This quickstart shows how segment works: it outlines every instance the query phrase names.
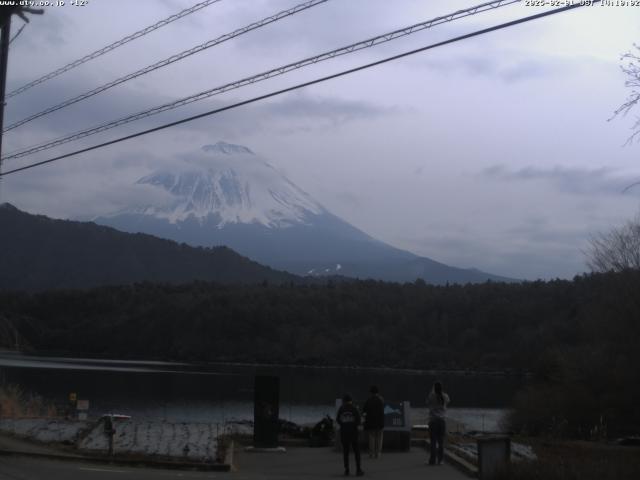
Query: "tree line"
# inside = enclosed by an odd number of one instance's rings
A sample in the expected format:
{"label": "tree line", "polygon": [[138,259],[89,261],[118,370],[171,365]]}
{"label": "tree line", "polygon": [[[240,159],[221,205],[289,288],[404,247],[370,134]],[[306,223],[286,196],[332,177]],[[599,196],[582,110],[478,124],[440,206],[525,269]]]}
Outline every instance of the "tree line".
{"label": "tree line", "polygon": [[[143,283],[129,286],[102,287],[84,291],[0,292],[0,318],[19,332],[22,342],[36,352],[123,358],[150,358],[187,361],[222,361],[320,365],[375,366],[453,369],[527,371],[534,373],[534,387],[520,400],[522,416],[512,421],[519,430],[565,432],[586,437],[604,414],[611,429],[633,422],[639,426],[640,370],[636,357],[640,333],[640,271],[630,270],[621,272],[579,276],[574,279],[507,284],[499,283],[435,286],[419,281],[401,284],[374,281],[332,282],[322,285],[267,284],[248,286],[233,286],[202,282],[180,285]],[[576,425],[572,416],[587,418],[585,425]],[[11,337],[2,341],[7,345],[14,341]],[[545,417],[545,423],[530,422]]]}

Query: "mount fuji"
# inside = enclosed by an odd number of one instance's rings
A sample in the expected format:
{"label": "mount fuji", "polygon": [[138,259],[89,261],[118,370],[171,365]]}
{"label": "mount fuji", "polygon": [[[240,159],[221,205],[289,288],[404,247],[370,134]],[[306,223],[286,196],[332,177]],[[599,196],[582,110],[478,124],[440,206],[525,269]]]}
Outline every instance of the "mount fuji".
{"label": "mount fuji", "polygon": [[196,246],[225,245],[258,262],[299,275],[338,275],[394,281],[414,281],[419,278],[434,284],[514,280],[470,269],[452,267],[388,245],[371,237],[333,214],[247,147],[222,142],[205,146],[200,151],[184,156],[179,163],[153,172],[135,182],[141,187],[163,192],[165,200],[159,203],[135,205],[109,215],[96,218],[95,222],[128,232],[142,232]]}

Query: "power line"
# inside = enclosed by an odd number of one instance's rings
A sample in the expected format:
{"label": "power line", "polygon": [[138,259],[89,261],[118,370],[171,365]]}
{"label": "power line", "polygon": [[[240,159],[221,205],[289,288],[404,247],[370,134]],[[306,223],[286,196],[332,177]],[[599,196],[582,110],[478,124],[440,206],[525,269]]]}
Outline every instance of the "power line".
{"label": "power line", "polygon": [[19,30],[12,39],[10,37],[11,19],[14,14],[18,15],[26,24],[30,21],[26,14],[28,13],[33,14],[40,15],[44,13],[44,9],[36,9],[23,5],[19,5],[15,2],[7,2],[13,5],[3,7],[0,11],[0,28],[1,32],[0,37],[0,174],[2,171],[2,143],[3,137],[2,133],[4,122],[4,116],[7,70],[9,47],[10,43],[17,38],[24,28],[24,24]]}
{"label": "power line", "polygon": [[60,103],[35,114],[29,116],[10,125],[5,128],[4,132],[14,129],[31,121],[81,101],[105,91],[118,85],[166,66],[195,54],[244,34],[280,20],[328,1],[329,0],[311,0],[275,14],[209,41],[174,55],[103,85]]}
{"label": "power line", "polygon": [[177,20],[193,13],[222,0],[206,0],[157,22],[154,24],[127,36],[113,43],[91,53],[39,78],[16,89],[6,95],[7,99],[19,94],[37,85],[49,80],[78,66],[107,53],[121,46],[169,24]]}
{"label": "power line", "polygon": [[296,90],[337,78],[428,50],[502,29],[570,10],[584,6],[584,4],[575,4],[540,13],[476,31],[423,47],[386,58],[370,63],[289,87],[226,106],[136,133],[105,142],[45,160],[10,170],[0,174],[0,178],[4,176],[40,166],[83,153],[98,149],[175,126],[263,100]]}
{"label": "power line", "polygon": [[28,23],[24,23],[14,35],[11,39],[10,38],[9,44],[13,43],[16,39],[22,32],[26,26],[27,24]]}
{"label": "power line", "polygon": [[3,160],[23,157],[114,128],[125,124],[180,107],[229,91],[262,81],[308,66],[327,60],[381,44],[445,23],[486,11],[509,5],[521,0],[496,0],[465,9],[443,16],[438,17],[343,47],[279,67],[217,87],[168,103],[97,126],[87,129],[41,144],[24,149],[6,156]]}

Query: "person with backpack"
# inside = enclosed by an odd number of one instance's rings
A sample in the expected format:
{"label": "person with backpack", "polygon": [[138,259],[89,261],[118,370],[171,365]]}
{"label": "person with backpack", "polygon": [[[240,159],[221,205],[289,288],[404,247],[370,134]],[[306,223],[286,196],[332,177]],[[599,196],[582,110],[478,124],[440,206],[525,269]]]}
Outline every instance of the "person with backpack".
{"label": "person with backpack", "polygon": [[449,396],[443,391],[441,382],[435,382],[432,389],[427,398],[427,407],[429,411],[430,452],[429,465],[441,464],[444,456],[444,440],[446,432],[446,424],[445,419],[446,413],[446,409],[450,401]]}
{"label": "person with backpack", "polygon": [[361,468],[361,460],[360,451],[358,443],[358,428],[361,423],[361,419],[359,411],[353,403],[351,396],[349,394],[345,394],[342,399],[342,404],[338,410],[336,417],[337,422],[340,427],[340,436],[343,450],[344,474],[346,476],[350,475],[349,460],[349,452],[351,448],[353,449],[356,463],[356,475],[359,476],[365,475]]}

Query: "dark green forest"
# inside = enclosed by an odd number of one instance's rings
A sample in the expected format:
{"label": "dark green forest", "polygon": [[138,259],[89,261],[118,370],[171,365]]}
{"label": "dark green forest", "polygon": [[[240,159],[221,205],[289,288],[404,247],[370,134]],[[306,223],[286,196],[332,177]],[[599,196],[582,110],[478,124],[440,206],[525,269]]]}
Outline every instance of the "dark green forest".
{"label": "dark green forest", "polygon": [[5,346],[13,346],[15,329],[24,348],[33,352],[125,358],[151,358],[175,360],[253,362],[292,364],[487,370],[532,373],[532,387],[517,399],[518,407],[511,423],[515,428],[533,433],[552,433],[589,437],[605,428],[621,430],[640,427],[640,365],[637,358],[640,334],[640,271],[580,276],[571,281],[528,282],[519,284],[488,283],[477,285],[432,286],[421,282],[396,284],[372,281],[330,282],[324,285],[267,284],[251,286],[233,286],[199,282],[179,286],[146,283],[129,286],[34,293],[0,292],[0,328]]}
{"label": "dark green forest", "polygon": [[130,234],[92,223],[53,219],[40,215],[32,215],[21,211],[9,204],[0,204],[0,226],[3,232],[11,232],[11,235],[0,235],[0,249],[3,253],[0,268],[0,289],[25,290],[32,291],[65,288],[87,288],[105,285],[131,284],[143,281],[181,283],[197,280],[236,284],[259,283],[265,280],[273,282],[301,282],[302,278],[258,264],[226,247],[198,248],[143,234]]}
{"label": "dark green forest", "polygon": [[432,368],[511,369],[531,370],[536,360],[550,350],[588,349],[594,353],[609,349],[621,356],[628,346],[635,352],[640,328],[640,272],[580,276],[571,281],[529,282],[518,284],[487,283],[479,285],[430,286],[422,282],[396,284],[373,281],[333,282],[323,285],[264,284],[253,286],[233,286],[202,282],[178,285],[144,283],[127,286],[103,287],[87,290],[61,290],[36,293],[0,292],[0,315],[17,327],[26,343],[36,350],[117,357],[209,361],[232,361]]}
{"label": "dark green forest", "polygon": [[[17,329],[22,346],[34,352],[126,358],[150,358],[196,361],[224,361],[319,365],[379,366],[532,372],[533,388],[519,399],[521,416],[511,419],[517,428],[588,436],[604,414],[610,425],[633,422],[639,426],[640,368],[637,358],[640,333],[640,271],[626,272],[580,276],[571,281],[528,282],[519,284],[488,283],[477,285],[432,286],[420,281],[404,284],[363,281],[309,285],[282,284],[278,285],[233,286],[199,282],[179,286],[147,283],[115,287],[34,293],[0,292],[0,321],[5,347],[13,344],[15,336],[6,333]],[[547,422],[531,424],[530,418],[548,418]],[[550,408],[564,410],[566,414],[550,415]],[[577,417],[589,419],[581,425]]]}

